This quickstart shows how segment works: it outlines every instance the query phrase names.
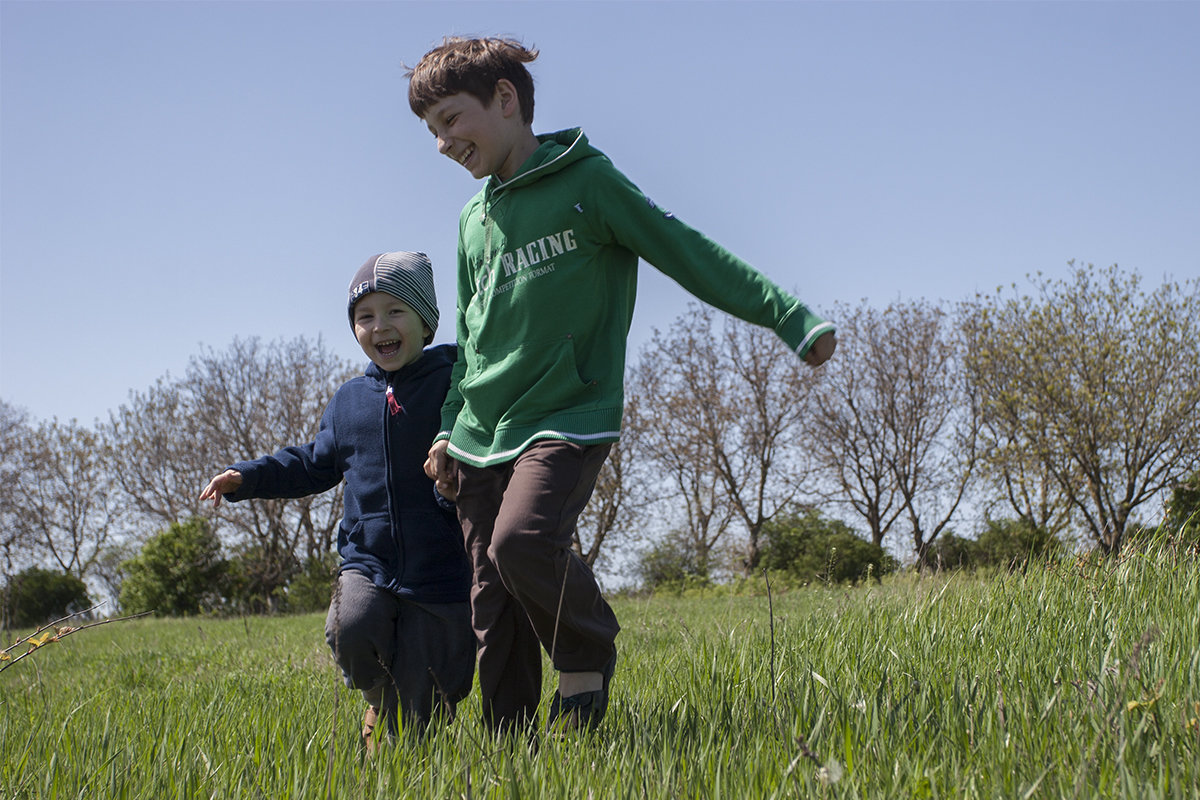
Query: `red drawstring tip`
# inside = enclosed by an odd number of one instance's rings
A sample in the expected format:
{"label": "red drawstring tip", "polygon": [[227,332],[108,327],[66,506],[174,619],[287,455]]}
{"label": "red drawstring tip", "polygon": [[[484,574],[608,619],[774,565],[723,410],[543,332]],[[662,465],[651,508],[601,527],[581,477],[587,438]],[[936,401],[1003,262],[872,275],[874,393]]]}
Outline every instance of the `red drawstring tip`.
{"label": "red drawstring tip", "polygon": [[387,403],[390,414],[393,415],[403,412],[403,406],[395,399],[392,388],[389,384],[386,391]]}

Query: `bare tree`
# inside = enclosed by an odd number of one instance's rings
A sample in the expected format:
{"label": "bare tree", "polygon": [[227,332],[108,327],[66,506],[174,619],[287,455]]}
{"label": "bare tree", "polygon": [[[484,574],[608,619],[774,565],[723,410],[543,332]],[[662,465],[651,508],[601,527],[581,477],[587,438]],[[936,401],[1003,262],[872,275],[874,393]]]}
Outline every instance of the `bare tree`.
{"label": "bare tree", "polygon": [[86,577],[108,542],[119,530],[123,510],[117,493],[113,492],[114,477],[110,470],[112,447],[103,431],[91,431],[75,424],[53,421],[40,424],[23,444],[21,469],[14,488],[19,494],[21,523],[40,553],[48,556],[59,568],[80,578]]}
{"label": "bare tree", "polygon": [[160,526],[204,513],[197,497],[208,476],[212,461],[211,450],[201,437],[189,387],[186,383],[163,376],[144,392],[131,391],[128,403],[111,412],[105,429],[114,444],[114,454],[121,485],[135,510],[150,523],[137,539],[144,539]]}
{"label": "bare tree", "polygon": [[[816,377],[770,330],[724,316],[719,324],[715,310],[693,303],[687,314],[676,321],[667,335],[656,334],[642,355],[639,368],[646,407],[658,412],[649,434],[652,456],[666,465],[687,505],[689,528],[698,533],[713,521],[721,521],[714,531],[718,536],[728,520],[738,519],[746,532],[737,561],[744,574],[752,574],[758,563],[762,528],[779,510],[797,499],[804,469],[804,426]],[[697,535],[698,552],[707,552],[716,535]]]}
{"label": "bare tree", "polygon": [[839,310],[839,355],[828,367],[825,388],[819,397],[813,447],[824,472],[837,488],[837,498],[864,520],[876,545],[902,520],[907,522],[915,557],[923,563],[930,545],[949,524],[967,492],[976,463],[977,413],[961,369],[960,349],[952,322],[941,308],[924,302],[894,303],[881,311],[864,304]]}
{"label": "bare tree", "polygon": [[[1182,285],[1168,281],[1146,296],[1138,273],[1124,273],[1115,265],[1102,270],[1071,264],[1074,272],[1069,280],[1032,279],[1036,295],[978,297],[967,306],[964,327],[969,349],[969,373],[980,394],[987,433],[996,449],[996,467],[1018,485],[1026,485],[1041,472],[1053,481],[1046,495],[1062,494],[1090,536],[1105,553],[1119,552],[1132,511],[1170,488],[1200,467],[1200,279]],[[1015,452],[1031,456],[1025,462],[1009,458]],[[1030,513],[1024,500],[1014,506]]]}
{"label": "bare tree", "polygon": [[906,509],[893,472],[893,440],[887,433],[888,381],[876,368],[873,342],[881,325],[878,313],[864,304],[855,309],[843,306],[837,311],[839,340],[836,360],[827,366],[823,390],[817,398],[812,447],[816,460],[834,488],[826,497],[847,507],[865,522],[873,544],[879,546]]}
{"label": "bare tree", "polygon": [[910,527],[913,550],[919,564],[926,564],[930,545],[949,524],[961,504],[972,481],[978,459],[979,409],[962,367],[961,348],[952,319],[938,307],[922,302],[890,305],[883,315],[885,327],[874,341],[877,365],[888,375],[885,384],[890,387],[885,418],[893,445],[892,468]]}
{"label": "bare tree", "polygon": [[20,567],[27,565],[31,560],[33,544],[27,528],[21,493],[18,488],[21,472],[29,466],[23,458],[28,443],[33,434],[26,411],[0,399],[0,485],[7,487],[0,494],[0,556],[3,560],[3,574],[5,586]]}
{"label": "bare tree", "polygon": [[224,353],[206,349],[191,359],[183,380],[160,379],[148,392],[132,394],[130,404],[113,413],[109,427],[118,444],[125,490],[142,513],[159,525],[201,515],[232,534],[245,554],[245,567],[256,594],[267,596],[286,581],[299,559],[319,557],[334,548],[342,510],[341,486],[318,496],[224,504],[216,511],[198,501],[196,496],[211,476],[229,464],[272,453],[284,446],[305,444],[316,437],[322,412],[336,389],[356,371],[347,363],[332,356],[319,339],[313,342],[301,337],[264,344],[259,339],[237,340]]}
{"label": "bare tree", "polygon": [[[206,480],[216,468],[241,460],[251,460],[285,446],[304,444],[316,438],[322,413],[338,387],[357,372],[352,366],[333,357],[319,338],[314,343],[301,337],[264,345],[259,339],[235,340],[224,354],[207,349],[189,363],[186,380],[198,439],[204,442],[205,450],[216,457],[210,464]],[[215,516],[248,536],[267,555],[297,554],[316,558],[334,547],[342,511],[341,486],[323,495],[283,500],[264,500],[221,506]]]}
{"label": "bare tree", "polygon": [[659,369],[659,358],[645,352],[637,367],[631,370],[626,382],[627,396],[634,397],[642,412],[638,418],[645,423],[638,438],[641,456],[653,477],[646,482],[647,490],[655,495],[652,505],[685,542],[687,551],[696,561],[692,566],[698,574],[707,576],[714,565],[713,550],[728,528],[734,513],[724,494],[707,444],[692,430],[677,423],[689,412],[671,398],[670,389]]}
{"label": "bare tree", "polygon": [[636,514],[646,505],[644,471],[639,460],[641,454],[640,439],[645,427],[640,411],[640,400],[635,396],[626,398],[621,441],[614,445],[598,476],[593,494],[586,508],[579,518],[573,537],[573,549],[590,566],[595,566],[613,549],[613,545],[629,537],[629,528],[636,523]]}
{"label": "bare tree", "polygon": [[722,336],[715,339],[731,376],[730,394],[725,399],[733,422],[731,439],[724,442],[713,440],[715,461],[721,479],[747,534],[742,563],[745,574],[752,574],[758,569],[763,528],[779,511],[797,502],[803,487],[811,493],[808,438],[816,391],[823,369],[814,371],[786,347],[771,330],[726,317]]}
{"label": "bare tree", "polygon": [[1007,510],[1032,529],[1058,534],[1070,525],[1070,499],[1061,489],[1041,458],[999,425],[985,417],[981,421],[980,461],[981,477],[1000,492],[1000,498],[987,503],[989,512],[999,506]]}

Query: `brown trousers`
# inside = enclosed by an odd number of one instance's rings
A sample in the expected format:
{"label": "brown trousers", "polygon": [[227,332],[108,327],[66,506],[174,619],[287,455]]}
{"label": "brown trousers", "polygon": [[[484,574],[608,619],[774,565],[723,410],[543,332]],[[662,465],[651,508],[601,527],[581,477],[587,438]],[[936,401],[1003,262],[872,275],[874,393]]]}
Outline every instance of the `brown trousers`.
{"label": "brown trousers", "polygon": [[545,650],[558,671],[601,671],[611,657],[619,626],[614,613],[602,596],[592,570],[571,549],[576,522],[591,495],[598,473],[612,445],[583,446],[556,440],[534,442],[513,461],[481,469],[460,462],[457,503],[474,577],[471,593],[472,622],[478,641],[478,668],[485,721],[495,729],[533,724],[540,697],[542,673],[541,650]]}

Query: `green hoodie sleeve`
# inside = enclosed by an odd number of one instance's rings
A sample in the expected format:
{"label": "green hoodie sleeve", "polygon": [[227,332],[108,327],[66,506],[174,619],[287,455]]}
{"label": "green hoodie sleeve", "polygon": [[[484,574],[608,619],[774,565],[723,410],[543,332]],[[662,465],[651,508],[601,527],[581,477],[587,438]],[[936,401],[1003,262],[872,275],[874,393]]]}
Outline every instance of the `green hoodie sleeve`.
{"label": "green hoodie sleeve", "polygon": [[579,164],[592,172],[587,183],[592,193],[592,207],[603,210],[603,219],[612,241],[628,249],[674,280],[699,300],[748,322],[773,329],[800,358],[804,357],[817,337],[834,330],[834,326],[813,313],[808,307],[744,261],[656,205],[604,157],[587,159]]}

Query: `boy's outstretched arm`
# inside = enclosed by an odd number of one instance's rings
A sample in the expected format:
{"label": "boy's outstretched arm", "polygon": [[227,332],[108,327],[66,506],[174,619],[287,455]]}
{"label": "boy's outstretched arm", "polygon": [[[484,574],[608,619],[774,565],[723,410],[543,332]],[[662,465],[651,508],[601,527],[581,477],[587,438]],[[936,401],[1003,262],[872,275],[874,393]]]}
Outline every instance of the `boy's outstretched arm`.
{"label": "boy's outstretched arm", "polygon": [[236,491],[241,485],[243,481],[242,473],[233,469],[227,469],[222,473],[212,478],[199,495],[201,501],[212,499],[214,508],[218,507],[224,494]]}
{"label": "boy's outstretched arm", "polygon": [[581,207],[596,209],[593,224],[602,243],[619,244],[662,272],[699,300],[744,321],[773,330],[804,361],[815,368],[829,358],[834,348],[834,325],[815,314],[807,306],[742,259],[655,204],[605,159],[584,159],[578,162],[587,185]]}
{"label": "boy's outstretched arm", "polygon": [[835,335],[832,331],[823,334],[816,339],[809,350],[805,355],[804,359],[807,364],[812,367],[819,366],[828,360],[833,354],[836,348],[836,339]]}

